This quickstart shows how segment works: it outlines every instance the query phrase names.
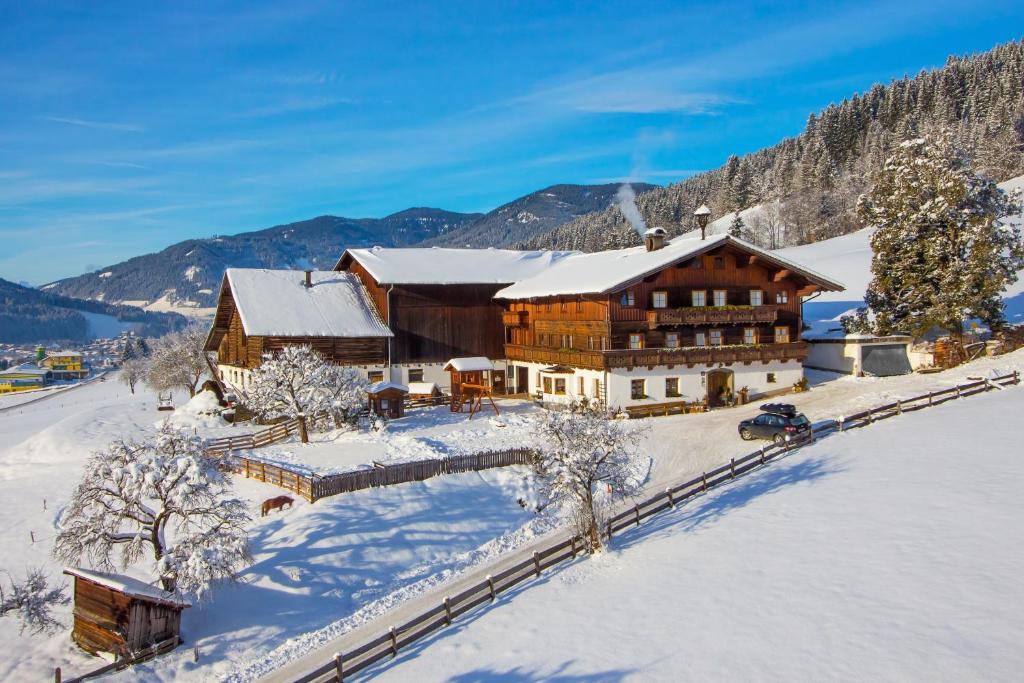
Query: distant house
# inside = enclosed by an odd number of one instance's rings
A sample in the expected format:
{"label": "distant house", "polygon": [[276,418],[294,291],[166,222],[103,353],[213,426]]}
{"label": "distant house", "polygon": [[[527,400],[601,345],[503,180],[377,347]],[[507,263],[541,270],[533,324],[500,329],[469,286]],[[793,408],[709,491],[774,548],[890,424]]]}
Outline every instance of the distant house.
{"label": "distant house", "polygon": [[50,378],[54,380],[73,380],[82,379],[88,376],[90,370],[84,365],[82,354],[76,351],[63,350],[48,353],[38,362],[39,366],[50,371]]}
{"label": "distant house", "polygon": [[78,568],[68,568],[63,572],[74,577],[74,622],[72,638],[81,647],[90,653],[109,652],[124,657],[130,657],[151,646],[170,642],[173,647],[180,639],[181,611],[191,605],[159,588],[129,577],[103,572]]}
{"label": "distant house", "polygon": [[224,274],[214,321],[205,345],[206,351],[217,351],[218,370],[226,383],[239,387],[247,385],[250,371],[261,365],[265,353],[278,351],[286,346],[310,345],[329,361],[341,365],[375,366],[386,362],[388,341],[393,334],[381,320],[358,278],[350,274],[331,271],[304,271],[230,268]]}
{"label": "distant house", "polygon": [[32,364],[25,364],[0,371],[0,394],[36,389],[44,387],[50,371]]}

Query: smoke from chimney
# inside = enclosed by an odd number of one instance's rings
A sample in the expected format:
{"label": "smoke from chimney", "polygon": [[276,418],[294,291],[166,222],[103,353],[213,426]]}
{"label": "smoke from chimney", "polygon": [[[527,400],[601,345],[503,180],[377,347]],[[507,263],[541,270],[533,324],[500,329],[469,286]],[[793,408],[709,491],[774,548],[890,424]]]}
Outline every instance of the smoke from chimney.
{"label": "smoke from chimney", "polygon": [[637,208],[635,202],[635,193],[629,183],[623,183],[617,192],[616,196],[620,210],[632,226],[642,240],[644,240],[644,234],[647,228],[644,220]]}

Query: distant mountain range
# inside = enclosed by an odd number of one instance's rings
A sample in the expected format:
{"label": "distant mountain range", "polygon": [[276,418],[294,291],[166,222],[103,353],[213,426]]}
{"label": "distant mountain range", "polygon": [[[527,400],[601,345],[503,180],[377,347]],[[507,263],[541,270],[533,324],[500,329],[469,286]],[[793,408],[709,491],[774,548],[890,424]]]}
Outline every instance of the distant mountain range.
{"label": "distant mountain range", "polygon": [[0,343],[33,343],[55,341],[81,342],[91,338],[114,336],[122,330],[131,329],[145,336],[160,336],[171,330],[183,327],[188,321],[178,314],[151,312],[128,306],[119,306],[97,301],[85,301],[27,287],[0,279]]}
{"label": "distant mountain range", "polygon": [[[510,202],[486,214],[452,212],[430,208],[413,208],[379,219],[356,219],[328,216],[241,234],[183,241],[154,254],[144,255],[82,275],[43,285],[42,290],[72,297],[145,307],[149,310],[204,314],[214,305],[224,270],[229,267],[293,268],[331,269],[346,248],[378,245],[387,247],[420,246],[505,246],[537,237],[584,214],[604,209],[614,202],[618,185],[560,185],[542,189]],[[634,184],[635,192],[653,189],[654,185]]]}

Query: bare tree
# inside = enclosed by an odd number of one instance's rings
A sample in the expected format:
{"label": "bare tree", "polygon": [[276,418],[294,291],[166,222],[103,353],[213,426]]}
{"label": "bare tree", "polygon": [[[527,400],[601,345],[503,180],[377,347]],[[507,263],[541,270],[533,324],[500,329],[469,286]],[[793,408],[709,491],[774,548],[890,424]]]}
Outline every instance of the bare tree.
{"label": "bare tree", "polygon": [[144,358],[132,358],[124,360],[121,364],[120,373],[120,378],[122,382],[129,387],[131,393],[134,394],[136,385],[147,377],[149,369],[148,364]]}
{"label": "bare tree", "polygon": [[754,213],[749,218],[749,232],[753,241],[760,246],[769,249],[777,249],[782,247],[785,232],[779,202],[773,200],[763,204],[760,211]]}
{"label": "bare tree", "polygon": [[257,416],[266,419],[282,417],[295,418],[299,421],[301,442],[308,443],[307,418],[323,414],[333,414],[337,421],[347,421],[360,410],[365,399],[365,382],[357,372],[348,368],[340,368],[329,363],[318,353],[309,346],[288,346],[276,354],[265,354],[261,366],[251,373],[249,385],[242,391],[242,403]]}
{"label": "bare tree", "polygon": [[154,346],[148,365],[146,382],[159,392],[182,387],[189,392],[190,397],[194,397],[204,374],[209,370],[204,348],[206,337],[205,329],[197,324],[193,324],[182,330],[173,332],[159,339]]}
{"label": "bare tree", "polygon": [[613,419],[598,406],[582,402],[570,405],[567,409],[545,411],[536,420],[535,427],[541,446],[535,469],[540,507],[552,506],[569,514],[579,534],[589,539],[592,553],[602,548],[600,524],[603,511],[599,501],[621,499],[636,492],[646,474],[646,460],[637,453],[638,432],[626,423]]}
{"label": "bare tree", "polygon": [[217,460],[204,453],[200,440],[164,422],[154,437],[140,442],[116,441],[104,452],[94,453],[86,463],[83,476],[61,520],[53,552],[59,560],[75,564],[83,558],[105,569],[114,569],[115,558],[123,569],[150,554],[154,568],[166,591],[181,590],[203,596],[216,580],[231,578],[251,560],[246,531],[250,519],[243,501],[230,497],[231,484],[219,470]]}
{"label": "bare tree", "polygon": [[50,611],[52,607],[69,603],[65,585],[50,586],[47,577],[40,568],[30,568],[27,572],[25,581],[18,583],[7,571],[8,586],[6,590],[0,583],[0,616],[13,615],[20,619],[22,632],[27,628],[32,634],[51,633],[64,625],[52,616]]}

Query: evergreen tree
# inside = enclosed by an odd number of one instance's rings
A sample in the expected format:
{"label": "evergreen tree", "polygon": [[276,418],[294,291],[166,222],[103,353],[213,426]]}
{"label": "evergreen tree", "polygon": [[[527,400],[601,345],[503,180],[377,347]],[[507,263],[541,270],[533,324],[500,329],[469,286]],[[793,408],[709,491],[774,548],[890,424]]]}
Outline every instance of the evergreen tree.
{"label": "evergreen tree", "polygon": [[728,229],[729,234],[734,237],[741,239],[744,239],[747,231],[742,217],[739,211],[736,211]]}
{"label": "evergreen tree", "polygon": [[856,318],[843,320],[849,329],[887,334],[899,331],[921,336],[936,325],[959,337],[966,319],[979,318],[994,329],[1004,324],[1001,293],[1017,279],[1017,271],[1024,266],[1024,249],[1018,229],[999,220],[1021,209],[990,178],[977,174],[949,132],[903,142],[874,179],[873,189],[859,201],[858,211],[866,224],[877,226],[872,240],[872,280],[865,295],[866,310],[862,309]]}

